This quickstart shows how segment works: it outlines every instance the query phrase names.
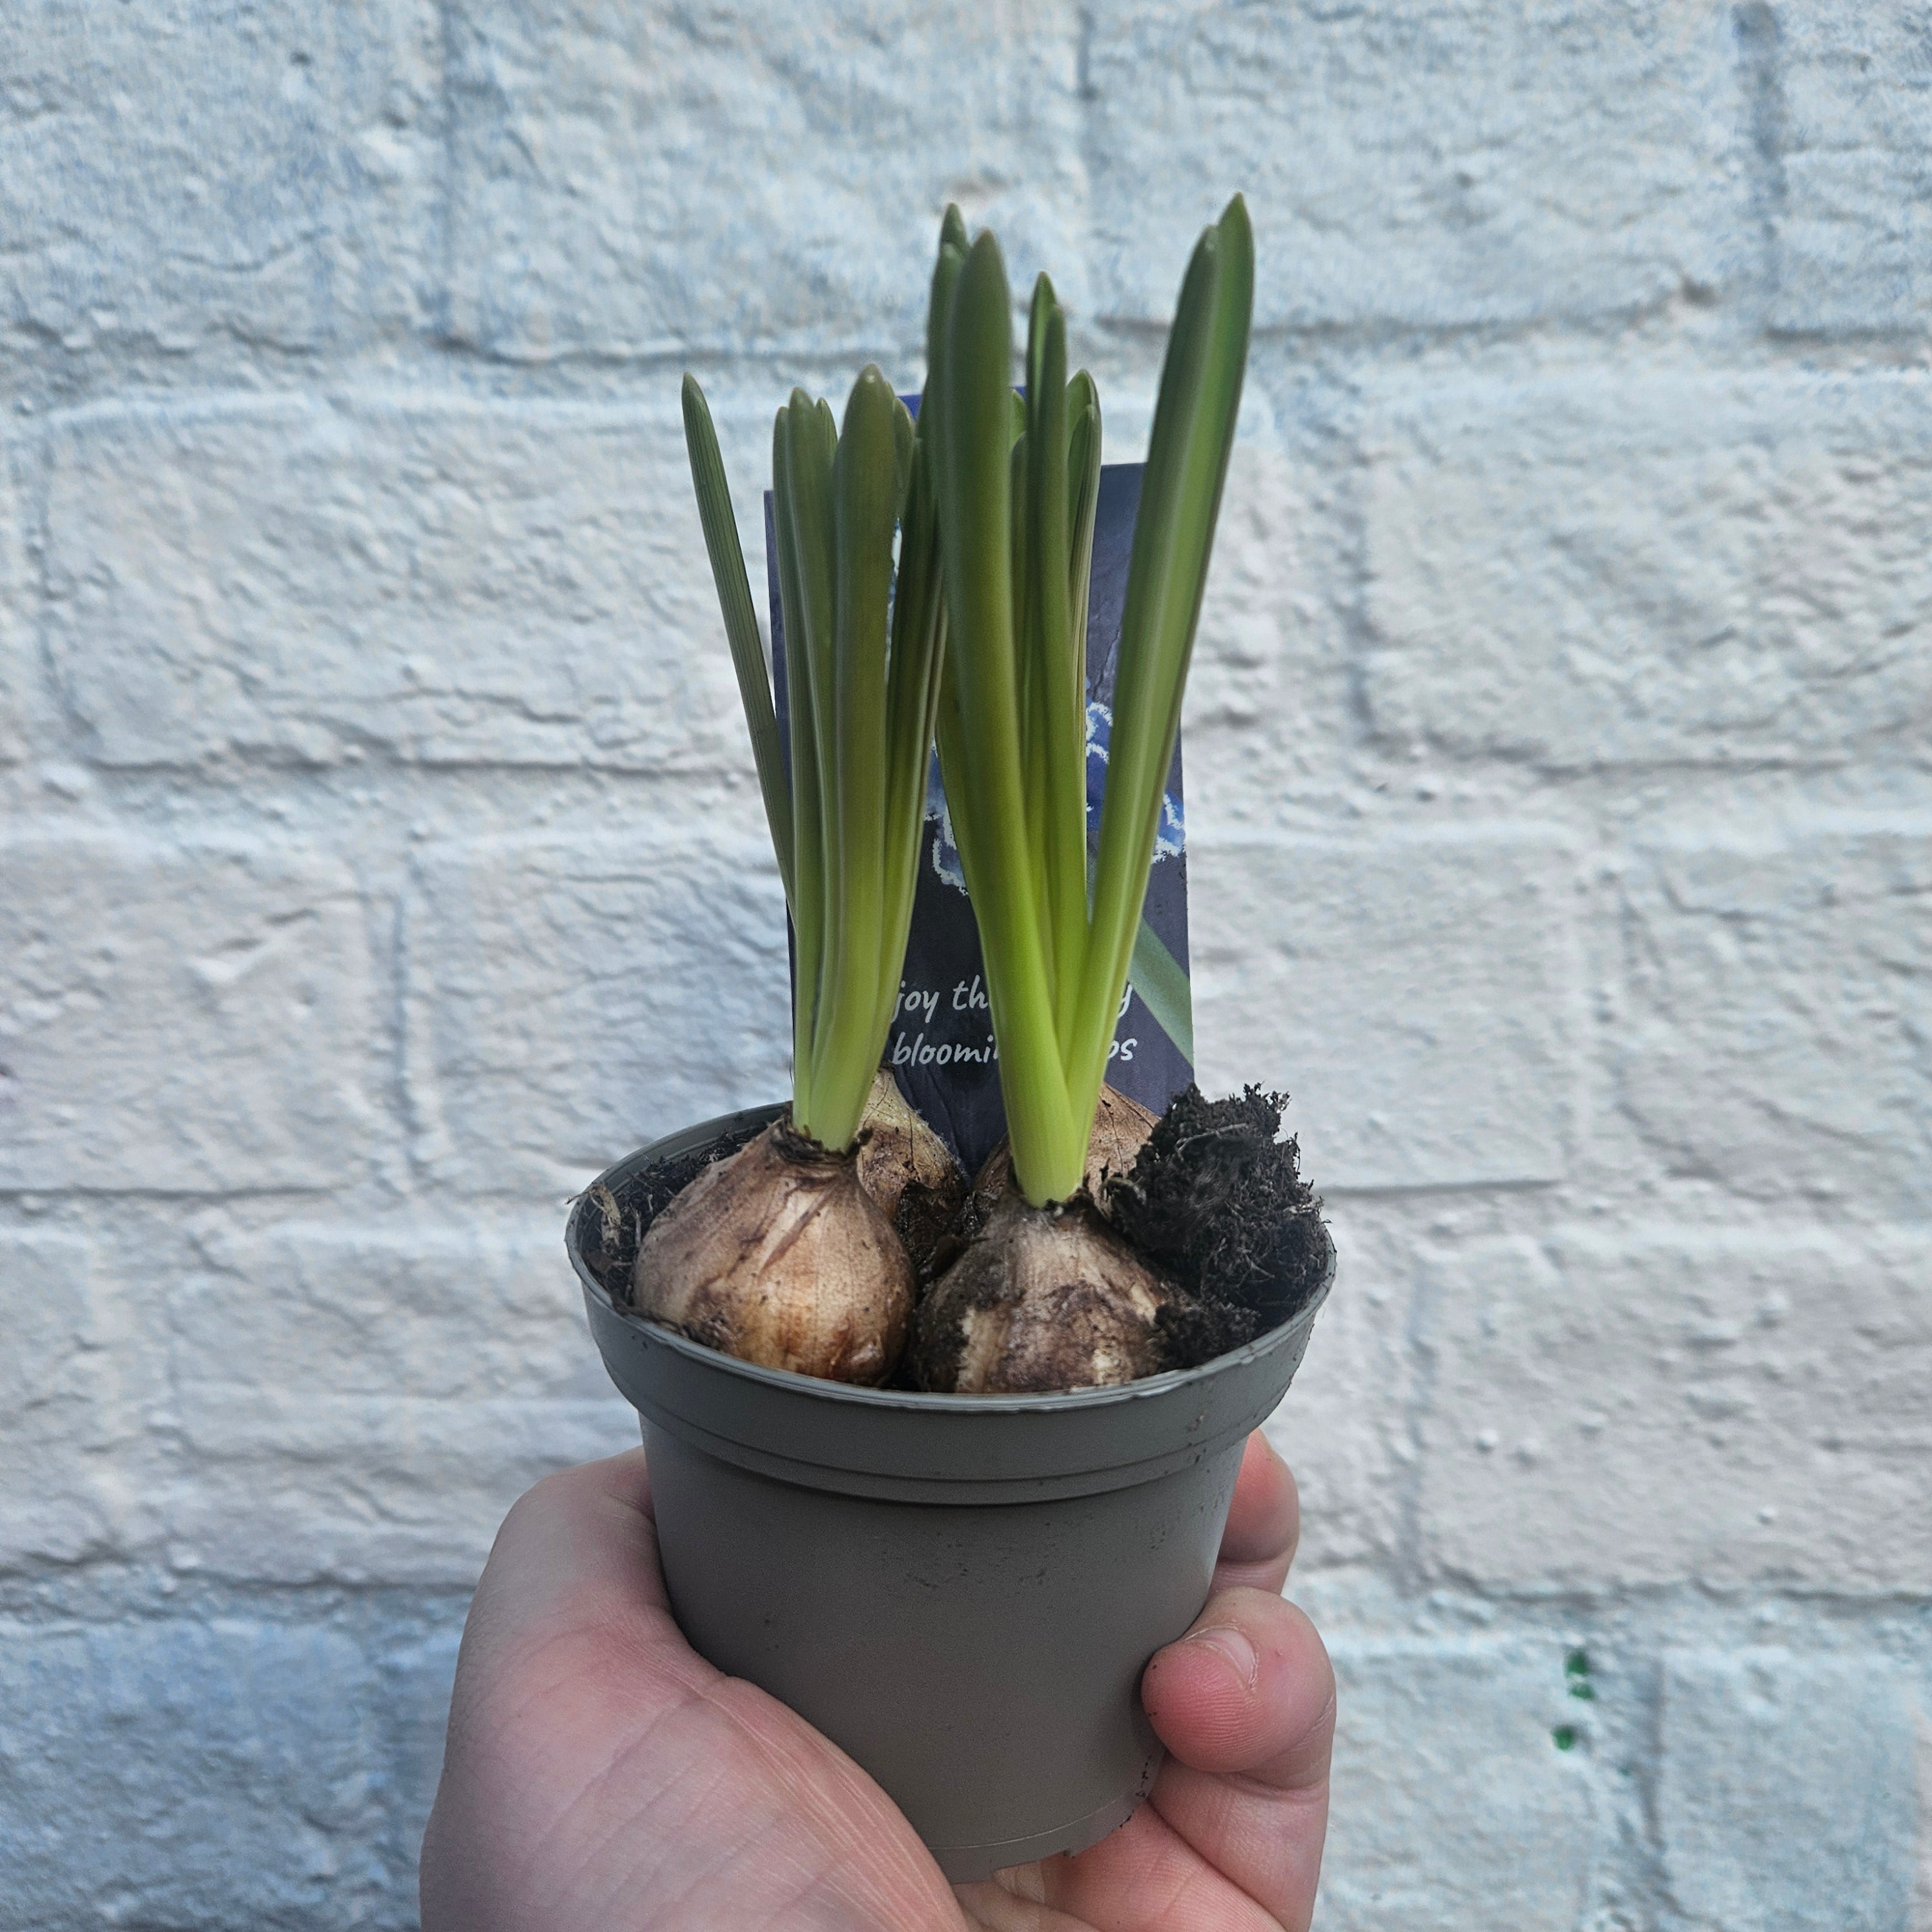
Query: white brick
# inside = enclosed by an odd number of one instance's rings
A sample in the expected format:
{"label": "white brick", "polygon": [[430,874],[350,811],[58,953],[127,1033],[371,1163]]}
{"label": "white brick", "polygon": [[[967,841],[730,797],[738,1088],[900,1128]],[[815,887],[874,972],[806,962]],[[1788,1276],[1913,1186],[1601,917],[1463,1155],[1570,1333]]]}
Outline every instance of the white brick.
{"label": "white brick", "polygon": [[[1304,636],[1315,604],[1315,549],[1322,483],[1306,466],[1292,460],[1264,433],[1244,437],[1234,446],[1215,537],[1211,569],[1186,692],[1186,746],[1214,745],[1216,754],[1235,755],[1279,735],[1272,728],[1291,706],[1283,697],[1282,684],[1304,665]],[[1138,460],[1147,446],[1144,434],[1111,453],[1113,460]]]}
{"label": "white brick", "polygon": [[1366,694],[1376,729],[1470,753],[1526,755],[1558,766],[1756,759],[1834,760],[1887,743],[1917,748],[1932,712],[1932,582],[1924,567],[1924,532],[1932,512],[1932,384],[1918,376],[1696,378],[1598,375],[1514,385],[1474,384],[1387,406],[1367,433]]}
{"label": "white brick", "polygon": [[208,1624],[134,1622],[95,1628],[35,1630],[15,1624],[0,1633],[0,1870],[6,1874],[5,1924],[38,1931],[125,1924],[183,1932],[257,1932],[266,1925],[300,1925],[322,1932],[368,1924],[370,1908],[393,1882],[368,1848],[376,1834],[374,1680],[356,1643],[335,1630],[224,1617]]}
{"label": "white brick", "polygon": [[1628,1239],[1569,1230],[1546,1240],[1486,1241],[1432,1263],[1426,1292],[1419,1514],[1425,1558],[1435,1570],[1457,1580],[1564,1591],[1677,1582],[1801,1586],[1844,1594],[1932,1589],[1932,1502],[1922,1477],[1929,1448],[1922,1393],[1932,1372],[1932,1244],[1916,1233],[1852,1239],[1802,1228],[1778,1235],[1660,1234]]}
{"label": "white brick", "polygon": [[1307,1356],[1288,1394],[1265,1426],[1268,1437],[1295,1473],[1302,1501],[1301,1543],[1295,1572],[1390,1558],[1402,1540],[1396,1448],[1406,1442],[1409,1379],[1405,1343],[1412,1288],[1406,1255],[1378,1232],[1357,1203],[1330,1216],[1337,1252],[1336,1288],[1316,1321]]}
{"label": "white brick", "polygon": [[[1311,448],[1313,436],[1275,420],[1271,388],[1292,358],[1280,344],[1262,341],[1252,356],[1241,434],[1234,446],[1186,694],[1183,728],[1188,825],[1192,839],[1270,835],[1282,824],[1284,797],[1334,799],[1358,782],[1361,730],[1350,612],[1355,570],[1352,535],[1354,476]],[[1129,424],[1127,399],[1106,384],[1110,460],[1138,459],[1146,451],[1148,421]]]}
{"label": "white brick", "polygon": [[[370,746],[406,759],[665,770],[750,761],[694,502],[674,385],[665,377],[666,406],[655,409],[374,404],[339,410],[296,400],[90,413],[55,437],[48,502],[50,656],[96,757],[115,765],[186,762],[232,751],[328,764]],[[756,508],[769,466],[769,414],[726,415],[740,508],[762,588],[762,523]]]}
{"label": "white brick", "polygon": [[1308,1176],[1318,1190],[1428,1186],[1556,1180],[1564,1173],[1576,1078],[1574,861],[1556,836],[1532,828],[1491,826],[1425,834],[1390,833],[1373,842],[1281,838],[1268,843],[1196,842],[1190,854],[1193,974],[1203,1084],[1210,1091],[1259,1081],[1290,1091]]}
{"label": "white brick", "polygon": [[16,0],[0,17],[0,230],[9,240],[0,268],[0,322],[23,349],[53,343],[70,351],[118,343],[176,355],[212,343],[301,350],[416,322],[424,302],[422,256],[435,181],[436,10],[430,0],[366,0],[321,8],[282,0],[255,7],[214,0],[158,0],[137,8],[101,8],[72,0]]}
{"label": "white brick", "polygon": [[1932,832],[1915,824],[1899,829],[1756,838],[1741,831],[1731,843],[1658,846],[1631,866],[1625,889],[1626,990],[1612,1058],[1616,1097],[1670,1170],[1768,1199],[1844,1200],[1868,1214],[1916,1220],[1932,1211],[1932,1072],[1924,1048],[1932,1018]]}
{"label": "white brick", "polygon": [[1916,1700],[1906,1674],[1878,1658],[1823,1658],[1767,1649],[1669,1654],[1664,1673],[1660,1816],[1666,1884],[1676,1907],[1702,1932],[1902,1932],[1922,1922],[1913,1912],[1914,1846],[1928,1815],[1916,1760]]}
{"label": "white brick", "polygon": [[184,1472],[164,1512],[174,1560],[220,1575],[292,1582],[324,1578],[424,1583],[472,1582],[505,1512],[521,1492],[551,1470],[634,1444],[636,1418],[611,1389],[582,1318],[580,1290],[563,1256],[562,1206],[551,1218],[512,1228],[362,1233],[330,1222],[289,1224],[264,1234],[204,1239],[209,1267],[171,1288],[166,1306],[172,1408]]}
{"label": "white brick", "polygon": [[790,1030],[784,902],[769,847],[718,839],[696,808],[670,809],[579,843],[544,836],[486,841],[424,856],[405,910],[410,1090],[423,1155],[434,1172],[470,1187],[516,1189],[556,1198],[640,1144],[728,1109],[788,1097]]}
{"label": "white brick", "polygon": [[1082,66],[1091,92],[1096,298],[1102,314],[1138,320],[1168,316],[1195,236],[1235,190],[1244,190],[1256,228],[1258,325],[1304,328],[1387,320],[1445,326],[1620,313],[1660,304],[1685,288],[1717,289],[1736,274],[1747,202],[1736,62],[1723,11],[1585,0],[1556,12],[1527,1],[1407,0],[1368,8],[1265,8],[1187,0],[1178,5],[1100,10]]}
{"label": "white brick", "polygon": [[25,546],[24,506],[20,499],[10,460],[14,452],[0,443],[0,767],[23,758],[28,751],[27,692],[33,673],[31,564]]}
{"label": "white brick", "polygon": [[112,1336],[92,1251],[86,1241],[50,1231],[0,1231],[0,1330],[7,1339],[0,1355],[0,1466],[8,1470],[8,1485],[0,1491],[0,1564],[12,1568],[39,1562],[72,1562],[111,1548],[115,1513],[115,1387],[110,1346]]}
{"label": "white brick", "polygon": [[1778,187],[1773,212],[1774,327],[1834,335],[1888,330],[1924,332],[1932,314],[1932,89],[1928,88],[1922,19],[1908,8],[1808,0],[1775,6],[1774,92],[1768,105]]}
{"label": "white brick", "polygon": [[370,968],[362,908],[346,868],[330,859],[235,842],[149,842],[131,837],[20,836],[0,842],[0,1188],[220,1192],[244,1188],[328,1186],[364,1170],[374,1123],[365,1088],[374,1034]]}
{"label": "white brick", "polygon": [[1000,230],[1016,279],[1042,268],[1067,280],[1063,298],[1079,300],[1080,160],[1073,8],[961,8],[935,0],[883,10],[856,0],[817,0],[782,8],[724,0],[682,10],[476,0],[454,26],[452,323],[459,335],[506,355],[539,359],[576,354],[661,354],[696,347],[796,346],[814,354],[898,345],[911,363],[887,371],[904,387],[916,379],[937,223],[949,199]]}
{"label": "white brick", "polygon": [[583,1320],[580,1288],[564,1254],[564,1210],[518,1222],[358,1229],[338,1219],[286,1222],[259,1233],[203,1228],[196,1241],[203,1266],[178,1279],[165,1301],[171,1374],[176,1388],[238,1380],[293,1394],[312,1388],[329,1394],[452,1405],[496,1399],[570,1401],[602,1397],[610,1388]]}
{"label": "white brick", "polygon": [[1338,1715],[1329,1836],[1316,1922],[1331,1932],[1486,1932],[1505,1922],[1511,1932],[1572,1932],[1582,1919],[1595,1848],[1587,1750],[1561,1751],[1552,1739],[1555,1728],[1587,1729],[1564,1694],[1563,1652],[1552,1646],[1546,1656],[1496,1643],[1394,1640],[1337,1640],[1330,1646],[1338,1677]]}
{"label": "white brick", "polygon": [[266,1581],[466,1586],[475,1583],[505,1513],[526,1488],[551,1472],[638,1446],[636,1416],[608,1393],[579,1401],[484,1398],[460,1401],[332,1393],[323,1388],[262,1387],[246,1380],[190,1386],[180,1396],[180,1439],[194,1472],[179,1485],[166,1510],[169,1560],[184,1571]]}
{"label": "white brick", "polygon": [[[461,1634],[460,1619],[422,1634],[412,1634],[377,1652],[386,1737],[384,1810],[392,1840],[404,1852],[403,1869],[411,1878],[442,1768],[452,1684]],[[408,1885],[404,1923],[412,1927],[415,1899],[413,1883]]]}

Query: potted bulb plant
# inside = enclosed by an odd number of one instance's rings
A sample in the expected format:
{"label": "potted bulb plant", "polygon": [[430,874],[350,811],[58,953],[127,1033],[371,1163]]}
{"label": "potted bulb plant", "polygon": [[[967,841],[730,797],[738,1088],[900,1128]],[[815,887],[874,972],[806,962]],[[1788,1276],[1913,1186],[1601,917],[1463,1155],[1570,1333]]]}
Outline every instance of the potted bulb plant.
{"label": "potted bulb plant", "polygon": [[[998,243],[948,211],[931,289],[926,383],[915,418],[874,368],[858,377],[842,416],[796,391],[774,426],[772,512],[788,718],[780,730],[716,443],[701,393],[687,377],[684,404],[694,478],[793,926],[794,1072],[791,1102],[692,1126],[620,1162],[577,1203],[567,1240],[606,1366],[644,1419],[666,1582],[681,1625],[703,1654],[787,1701],[873,1773],[956,1881],[1090,1843],[1124,1821],[1150,1785],[1160,1753],[1137,1702],[1140,1670],[1203,1604],[1245,1437],[1287,1390],[1332,1274],[1332,1249],[1268,1094],[1209,1103],[1190,1088],[1158,1121],[1104,1084],[1136,940],[1245,368],[1254,272],[1248,218],[1238,197],[1194,250],[1165,361],[1127,572],[1097,841],[1088,816],[1087,598],[1102,444],[1099,397],[1085,372],[1067,377],[1064,316],[1044,275],[1030,302],[1022,389],[1012,388],[1012,303]],[[899,992],[935,742],[947,812],[979,934],[1008,1136],[970,1186],[879,1065]]]}

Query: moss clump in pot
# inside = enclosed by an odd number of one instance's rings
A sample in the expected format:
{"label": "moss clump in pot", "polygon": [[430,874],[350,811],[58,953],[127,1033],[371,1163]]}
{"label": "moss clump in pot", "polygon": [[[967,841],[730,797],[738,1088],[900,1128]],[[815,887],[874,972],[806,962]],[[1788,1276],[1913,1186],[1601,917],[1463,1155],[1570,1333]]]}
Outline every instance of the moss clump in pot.
{"label": "moss clump in pot", "polygon": [[[962,1393],[1054,1390],[1119,1382],[1205,1359],[1292,1313],[1301,1270],[1280,1270],[1304,1218],[1325,1256],[1319,1222],[1268,1096],[1209,1104],[1190,1088],[1161,1122],[1103,1084],[1141,918],[1244,373],[1253,286],[1252,237],[1239,197],[1202,236],[1188,267],[1163,368],[1130,562],[1097,848],[1088,842],[1085,636],[1102,439],[1098,392],[1084,371],[1067,376],[1065,316],[1044,274],[1030,300],[1022,391],[1014,392],[1011,296],[997,241],[946,212],[928,312],[928,380],[916,424],[876,368],[860,375],[842,425],[800,391],[778,415],[773,445],[776,548],[791,722],[787,769],[722,465],[701,392],[686,377],[684,406],[694,476],[795,937],[794,1090],[789,1116],[699,1172],[662,1213],[601,1204],[614,1260],[630,1224],[645,1228],[627,1271],[638,1310],[743,1359],[835,1378]],[[968,1190],[944,1148],[879,1067],[904,956],[933,744],[982,946],[1009,1138]]]}

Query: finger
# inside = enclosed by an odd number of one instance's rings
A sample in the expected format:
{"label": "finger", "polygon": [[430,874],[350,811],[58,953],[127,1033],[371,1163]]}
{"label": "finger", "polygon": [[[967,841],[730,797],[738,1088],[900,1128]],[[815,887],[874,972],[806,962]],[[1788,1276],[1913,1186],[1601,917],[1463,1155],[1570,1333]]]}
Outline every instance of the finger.
{"label": "finger", "polygon": [[1304,1612],[1283,1599],[1247,1588],[1214,1596],[1186,1636],[1156,1654],[1142,1677],[1142,1700],[1149,1717],[1169,1750],[1185,1766],[1217,1775],[1237,1775],[1256,1785],[1280,1790],[1304,1790],[1326,1776],[1334,1696],[1333,1671],[1318,1635]]}
{"label": "finger", "polygon": [[466,1630],[464,1648],[482,1659],[514,1636],[519,1643],[541,1642],[559,1630],[619,1637],[628,1642],[659,1642],[675,1633],[659,1567],[645,1454],[640,1448],[610,1459],[560,1472],[540,1481],[513,1506],[498,1533],[479,1582]]}
{"label": "finger", "polygon": [[540,1481],[513,1506],[495,1539],[489,1565],[514,1578],[530,1592],[535,1607],[544,1599],[620,1582],[633,1593],[641,1585],[650,1598],[662,1601],[664,1592],[657,1568],[649,1472],[641,1447],[609,1459],[559,1472]]}
{"label": "finger", "polygon": [[1248,1438],[1218,1558],[1214,1585],[1216,1592],[1235,1587],[1250,1587],[1277,1594],[1284,1586],[1298,1540],[1300,1519],[1298,1495],[1293,1474],[1258,1430]]}
{"label": "finger", "polygon": [[1242,1587],[1216,1594],[1186,1636],[1156,1654],[1142,1678],[1142,1703],[1172,1756],[1157,1779],[1151,1802],[1167,1823],[1209,1864],[1290,1928],[1306,1927],[1312,1914],[1326,1817],[1328,1772],[1334,1722],[1334,1676],[1321,1639],[1304,1613],[1277,1596]]}
{"label": "finger", "polygon": [[1077,1921],[1119,1932],[1165,1932],[1180,1922],[1305,1932],[1312,1915],[1325,1819],[1333,1680],[1320,1640],[1301,1613],[1276,1595],[1242,1588],[1216,1595],[1188,1636],[1157,1654],[1142,1678],[1142,1700],[1171,1755],[1154,1784],[1152,1801],[1118,1831],[1078,1858],[1051,1860],[1039,1868],[1050,1904]]}

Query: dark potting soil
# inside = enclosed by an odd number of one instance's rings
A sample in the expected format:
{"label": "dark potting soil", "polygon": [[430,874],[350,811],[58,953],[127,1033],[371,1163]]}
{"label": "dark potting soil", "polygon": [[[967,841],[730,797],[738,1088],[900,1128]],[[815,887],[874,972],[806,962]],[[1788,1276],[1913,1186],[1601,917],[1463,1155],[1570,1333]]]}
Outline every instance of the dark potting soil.
{"label": "dark potting soil", "polygon": [[1108,1178],[1106,1207],[1110,1219],[1184,1292],[1186,1298],[1163,1309],[1157,1319],[1166,1336],[1172,1366],[1195,1366],[1290,1321],[1316,1292],[1328,1262],[1330,1238],[1319,1215],[1322,1202],[1300,1174],[1297,1137],[1278,1138],[1286,1096],[1250,1085],[1242,1094],[1210,1102],[1191,1084],[1171,1101],[1126,1176]]}

